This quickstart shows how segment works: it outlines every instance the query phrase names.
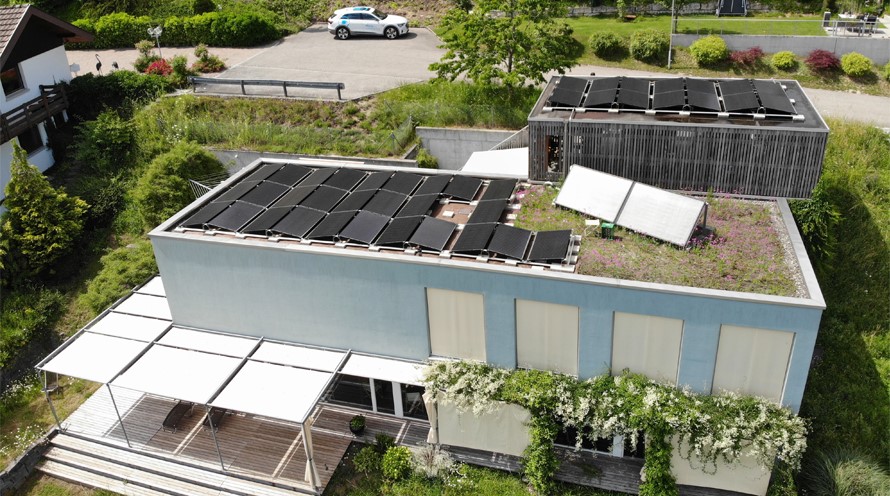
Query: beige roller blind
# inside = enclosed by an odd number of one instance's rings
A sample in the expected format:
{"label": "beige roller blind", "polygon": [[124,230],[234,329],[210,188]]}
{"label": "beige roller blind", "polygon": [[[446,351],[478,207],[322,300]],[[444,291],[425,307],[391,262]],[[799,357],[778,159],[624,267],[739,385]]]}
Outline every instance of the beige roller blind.
{"label": "beige roller blind", "polygon": [[618,376],[624,369],[643,374],[652,379],[676,383],[677,378],[681,343],[683,330],[683,320],[627,313],[616,312],[614,316],[612,358],[612,373]]}
{"label": "beige roller blind", "polygon": [[794,336],[791,332],[778,331],[726,325],[722,325],[719,343],[712,391],[717,392],[721,390],[735,391],[763,397],[779,403],[781,402],[785,379]]}
{"label": "beige roller blind", "polygon": [[552,371],[578,376],[578,351],[579,307],[534,301],[516,299],[517,362],[519,367]]}
{"label": "beige roller blind", "polygon": [[530,441],[528,423],[532,415],[520,406],[506,403],[500,403],[493,412],[475,415],[471,412],[459,412],[452,404],[438,404],[438,428],[439,442],[444,445],[464,447],[518,456],[522,456]]}
{"label": "beige roller blind", "polygon": [[427,288],[427,298],[431,351],[431,355],[485,361],[484,305],[482,294],[439,289]]}

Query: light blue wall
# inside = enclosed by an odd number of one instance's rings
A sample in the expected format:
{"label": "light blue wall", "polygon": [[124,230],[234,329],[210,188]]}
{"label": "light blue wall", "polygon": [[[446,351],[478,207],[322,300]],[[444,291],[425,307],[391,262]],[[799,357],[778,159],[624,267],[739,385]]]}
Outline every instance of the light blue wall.
{"label": "light blue wall", "polygon": [[347,250],[331,248],[306,251],[264,241],[235,240],[224,236],[212,238],[171,233],[152,234],[155,253],[176,324],[420,360],[430,356],[425,289],[431,287],[485,294],[486,355],[491,363],[506,367],[515,367],[515,298],[579,306],[580,310],[579,370],[582,378],[608,372],[611,356],[611,330],[614,311],[661,316],[685,320],[678,381],[702,392],[710,392],[721,323],[795,332],[795,341],[783,403],[798,411],[821,314],[817,306],[755,302],[653,289],[628,288],[623,285],[546,277],[528,270],[500,271],[476,270],[484,265],[468,261],[465,268],[433,259],[427,264],[402,255],[384,255],[353,251],[358,256],[341,256]]}

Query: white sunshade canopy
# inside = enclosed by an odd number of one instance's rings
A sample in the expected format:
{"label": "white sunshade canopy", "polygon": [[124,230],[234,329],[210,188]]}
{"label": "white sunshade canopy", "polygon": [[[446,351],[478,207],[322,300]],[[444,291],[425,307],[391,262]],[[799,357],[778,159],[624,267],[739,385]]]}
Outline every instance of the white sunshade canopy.
{"label": "white sunshade canopy", "polygon": [[93,323],[87,330],[91,333],[127,338],[146,342],[150,342],[154,340],[165,330],[170,326],[170,321],[158,319],[125,314],[111,311]]}
{"label": "white sunshade canopy", "polygon": [[344,374],[414,385],[422,385],[423,369],[423,364],[372,356],[352,354],[340,372]]}
{"label": "white sunshade canopy", "polygon": [[271,342],[263,342],[252,356],[254,360],[330,372],[336,372],[346,352],[328,350]]}
{"label": "white sunshade canopy", "polygon": [[683,247],[689,240],[705,206],[705,202],[640,183],[636,183],[630,193],[618,220],[619,224],[624,227]]}
{"label": "white sunshade canopy", "polygon": [[128,364],[134,360],[150,343],[89,332],[82,332],[71,342],[40,368],[45,371],[76,377],[95,382],[108,383]]}
{"label": "white sunshade canopy", "polygon": [[258,338],[248,338],[188,329],[178,327],[174,327],[157,342],[163,345],[241,358],[247,356],[256,345]]}
{"label": "white sunshade canopy", "polygon": [[572,165],[555,202],[559,206],[575,210],[608,222],[615,222],[620,212],[626,198],[634,183],[630,180],[577,165]]}
{"label": "white sunshade canopy", "polygon": [[155,277],[138,289],[135,292],[140,293],[158,296],[166,296],[165,289],[163,285],[161,276]]}
{"label": "white sunshade canopy", "polygon": [[123,301],[112,310],[119,312],[162,319],[173,320],[165,297],[137,293],[133,293],[127,299]]}
{"label": "white sunshade canopy", "polygon": [[528,178],[528,157],[529,147],[499,150],[479,151],[473,153],[464,165],[461,170],[465,172],[488,175],[497,175],[524,178]]}

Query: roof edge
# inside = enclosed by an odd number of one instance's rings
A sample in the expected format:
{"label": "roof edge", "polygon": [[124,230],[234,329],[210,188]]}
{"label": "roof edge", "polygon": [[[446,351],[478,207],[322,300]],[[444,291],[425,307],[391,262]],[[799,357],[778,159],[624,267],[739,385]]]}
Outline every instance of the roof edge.
{"label": "roof edge", "polygon": [[4,64],[8,58],[11,52],[10,48],[15,46],[31,18],[35,17],[51,24],[67,32],[70,36],[63,36],[64,42],[91,42],[96,37],[92,34],[67,22],[49,14],[32,5],[28,4],[22,16],[19,20],[18,25],[0,54],[0,67]]}

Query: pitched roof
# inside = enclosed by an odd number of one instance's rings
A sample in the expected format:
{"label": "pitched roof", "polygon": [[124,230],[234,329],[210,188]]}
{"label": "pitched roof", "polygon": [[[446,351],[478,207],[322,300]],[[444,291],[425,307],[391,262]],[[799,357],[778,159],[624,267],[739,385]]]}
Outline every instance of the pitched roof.
{"label": "pitched roof", "polygon": [[93,35],[69,23],[50,15],[31,5],[13,5],[15,6],[0,7],[0,67],[5,62],[29,21],[33,17],[43,20],[51,26],[67,42],[88,42],[94,39]]}

